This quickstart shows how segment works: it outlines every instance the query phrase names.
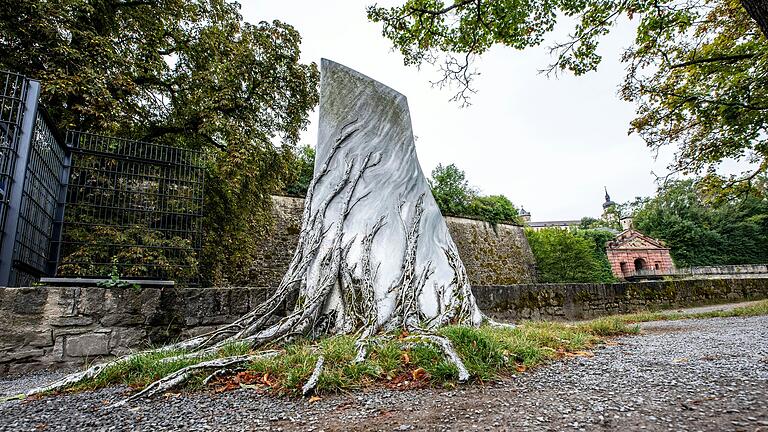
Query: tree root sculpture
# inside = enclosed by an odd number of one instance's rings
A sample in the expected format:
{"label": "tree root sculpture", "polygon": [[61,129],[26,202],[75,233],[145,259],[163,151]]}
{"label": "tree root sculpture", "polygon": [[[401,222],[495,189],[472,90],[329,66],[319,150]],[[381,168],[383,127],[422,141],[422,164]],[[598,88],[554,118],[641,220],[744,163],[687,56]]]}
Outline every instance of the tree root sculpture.
{"label": "tree root sculpture", "polygon": [[[365,361],[370,345],[383,341],[382,333],[409,334],[401,340],[404,348],[425,344],[436,346],[457,369],[460,383],[469,380],[469,373],[449,340],[434,333],[436,329],[448,325],[478,326],[484,323],[502,325],[488,320],[478,309],[463,265],[417,160],[406,100],[399,93],[346,67],[323,59],[317,162],[313,181],[308,188],[297,247],[280,285],[266,301],[234,322],[209,333],[151,352],[184,351],[170,357],[167,361],[197,358],[201,362],[183,368],[153,383],[117,405],[165,392],[203,371],[212,371],[207,381],[245,365],[256,359],[280,354],[276,350],[261,351],[266,344],[276,345],[300,336],[315,338],[330,334],[353,334],[357,337],[355,362]],[[31,390],[28,394],[58,390],[96,377],[106,369],[147,353],[142,352],[97,365],[44,387]],[[246,343],[252,354],[209,360],[230,343]],[[307,395],[314,390],[322,373],[325,358],[320,355],[312,373],[302,390]],[[276,319],[275,314],[289,299],[296,297],[296,305],[284,316]]]}

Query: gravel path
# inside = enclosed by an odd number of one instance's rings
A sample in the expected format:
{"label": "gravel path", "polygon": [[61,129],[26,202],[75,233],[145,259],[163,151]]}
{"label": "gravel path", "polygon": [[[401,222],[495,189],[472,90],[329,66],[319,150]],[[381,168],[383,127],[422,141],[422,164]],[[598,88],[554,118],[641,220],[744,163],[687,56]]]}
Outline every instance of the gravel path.
{"label": "gravel path", "polygon": [[[216,395],[205,393],[166,397],[108,411],[105,406],[125,393],[125,388],[116,388],[31,401],[12,401],[0,405],[0,430],[21,431],[145,430],[150,431],[220,430],[224,431],[259,430],[345,431],[350,430],[571,430],[653,430],[768,431],[768,317],[754,317],[645,323],[643,336],[625,337],[595,351],[595,355],[555,363],[498,383],[460,386],[457,390],[370,391],[325,398],[316,403],[271,397],[244,390]],[[13,393],[46,377],[40,375],[0,381],[0,393]]]}

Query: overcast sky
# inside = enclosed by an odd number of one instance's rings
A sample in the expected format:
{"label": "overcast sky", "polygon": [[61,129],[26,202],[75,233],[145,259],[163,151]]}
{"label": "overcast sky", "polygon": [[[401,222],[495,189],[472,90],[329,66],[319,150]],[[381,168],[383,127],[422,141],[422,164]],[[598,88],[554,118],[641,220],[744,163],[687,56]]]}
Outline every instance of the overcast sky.
{"label": "overcast sky", "polygon": [[[449,100],[454,91],[432,88],[428,82],[437,78],[437,72],[427,66],[420,70],[402,65],[402,57],[391,49],[391,43],[382,37],[380,25],[367,21],[365,7],[374,0],[270,0],[242,0],[242,12],[247,22],[277,19],[293,25],[302,35],[302,61],[319,63],[321,58],[328,58],[357,70],[394,88],[407,96],[411,112],[418,156],[426,174],[439,163],[454,163],[465,171],[470,182],[485,194],[503,194],[532,213],[533,220],[579,219],[584,216],[600,216],[605,184],[614,201],[621,202],[653,194],[656,189],[652,172],[663,174],[673,149],[655,159],[640,137],[626,134],[635,106],[619,99],[617,89],[624,75],[624,67],[619,61],[620,52],[632,42],[633,25],[627,22],[605,39],[600,49],[603,59],[598,71],[581,77],[564,74],[557,78],[548,78],[537,72],[552,61],[546,46],[523,51],[496,46],[476,64],[482,75],[474,82],[478,92],[472,99],[472,106],[464,108]],[[301,143],[315,146],[317,113],[312,113],[310,128],[302,135]],[[396,2],[378,1],[382,5]]]}

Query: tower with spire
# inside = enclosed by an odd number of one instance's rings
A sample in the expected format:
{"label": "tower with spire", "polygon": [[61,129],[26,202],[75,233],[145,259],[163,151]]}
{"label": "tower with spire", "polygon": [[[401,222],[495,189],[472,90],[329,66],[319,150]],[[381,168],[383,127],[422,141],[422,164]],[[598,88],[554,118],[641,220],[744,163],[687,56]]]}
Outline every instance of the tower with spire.
{"label": "tower with spire", "polygon": [[602,216],[604,220],[609,221],[616,219],[616,214],[612,210],[616,207],[616,203],[612,201],[607,190],[607,186],[604,186],[605,194],[605,201],[602,205],[603,209],[603,213]]}

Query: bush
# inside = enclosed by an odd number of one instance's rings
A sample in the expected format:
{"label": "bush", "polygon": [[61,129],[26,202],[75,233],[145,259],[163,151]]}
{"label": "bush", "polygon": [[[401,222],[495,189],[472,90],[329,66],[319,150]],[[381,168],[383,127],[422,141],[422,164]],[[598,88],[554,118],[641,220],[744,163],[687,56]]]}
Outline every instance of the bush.
{"label": "bush", "polygon": [[593,283],[612,282],[616,280],[610,272],[610,266],[606,267],[607,259],[597,246],[592,233],[586,234],[580,234],[576,231],[565,230],[557,228],[547,228],[539,231],[526,230],[526,235],[535,258],[538,271],[538,281],[546,283]]}

